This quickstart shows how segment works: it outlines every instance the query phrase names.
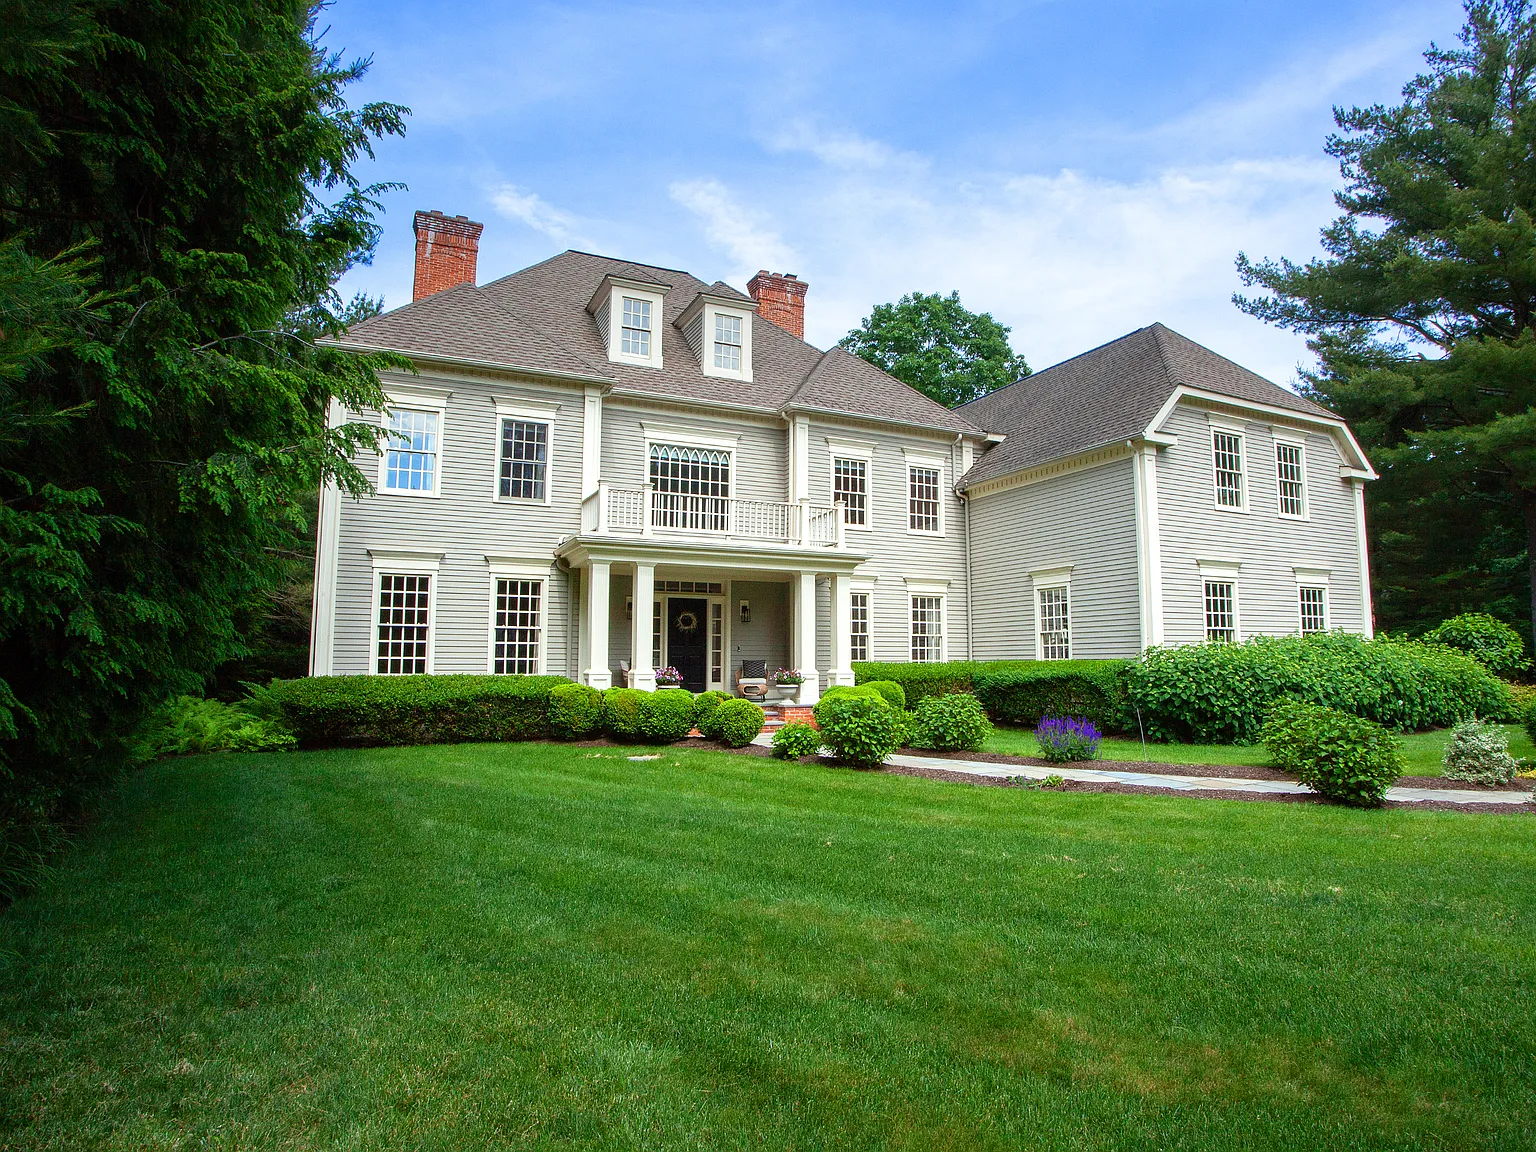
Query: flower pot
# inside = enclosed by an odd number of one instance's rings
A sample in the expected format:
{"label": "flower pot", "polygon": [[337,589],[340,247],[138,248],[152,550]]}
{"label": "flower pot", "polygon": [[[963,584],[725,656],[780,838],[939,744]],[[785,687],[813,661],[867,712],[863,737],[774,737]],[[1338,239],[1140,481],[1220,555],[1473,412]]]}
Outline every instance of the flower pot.
{"label": "flower pot", "polygon": [[798,698],[802,685],[771,685],[769,689],[770,697],[775,700],[786,701]]}

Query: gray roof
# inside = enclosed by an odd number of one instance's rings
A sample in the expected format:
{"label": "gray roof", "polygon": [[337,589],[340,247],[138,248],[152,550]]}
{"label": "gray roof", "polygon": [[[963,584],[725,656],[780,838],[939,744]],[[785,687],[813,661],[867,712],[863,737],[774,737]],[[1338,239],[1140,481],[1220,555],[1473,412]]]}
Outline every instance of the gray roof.
{"label": "gray roof", "polygon": [[[612,380],[614,393],[700,401],[777,412],[792,404],[942,430],[979,432],[965,417],[837,347],[826,354],[756,314],[752,315],[753,379],[750,383],[706,375],[674,322],[701,292],[750,302],[750,298],[720,281],[708,284],[679,270],[648,266],[570,250],[484,286],[461,286],[417,301],[353,326],[345,341],[412,352]],[[660,333],[664,369],[610,363],[595,321],[585,309],[603,278],[610,275],[667,286]]]}
{"label": "gray roof", "polygon": [[1194,342],[1157,322],[1095,349],[1041,371],[960,407],[957,411],[987,430],[1006,434],[1005,442],[986,451],[961,481],[966,486],[1130,438],[1143,432],[1177,387],[1181,385],[1308,415],[1337,419],[1337,415]]}

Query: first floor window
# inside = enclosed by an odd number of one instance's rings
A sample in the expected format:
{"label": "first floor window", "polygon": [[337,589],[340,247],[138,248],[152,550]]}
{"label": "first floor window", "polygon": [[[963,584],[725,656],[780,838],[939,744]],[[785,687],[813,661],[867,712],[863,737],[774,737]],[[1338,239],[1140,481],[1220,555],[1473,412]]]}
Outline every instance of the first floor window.
{"label": "first floor window", "polygon": [[1299,587],[1299,602],[1300,630],[1303,635],[1327,632],[1327,622],[1326,588],[1321,587],[1304,587]]}
{"label": "first floor window", "polygon": [[1070,647],[1070,612],[1068,587],[1062,586],[1038,588],[1040,658],[1044,660],[1066,660],[1071,658]]}
{"label": "first floor window", "polygon": [[493,650],[493,673],[536,675],[539,671],[539,656],[542,639],[542,616],[543,580],[511,579],[496,579],[495,596]]}
{"label": "first floor window", "polygon": [[1236,433],[1213,431],[1212,439],[1215,485],[1215,502],[1219,507],[1244,508],[1244,488],[1243,437]]}
{"label": "first floor window", "polygon": [[502,423],[502,437],[500,471],[500,493],[502,497],[543,501],[546,497],[547,470],[549,442],[549,427],[548,423],[506,418]]}
{"label": "first floor window", "polygon": [[1213,641],[1236,641],[1236,610],[1235,583],[1228,581],[1206,580],[1204,586],[1206,629],[1206,639]]}
{"label": "first floor window", "polygon": [[846,524],[863,527],[868,525],[867,504],[867,462],[861,459],[833,458],[833,502],[841,501],[844,505],[844,519]]}
{"label": "first floor window", "polygon": [[388,429],[385,446],[385,471],[383,487],[387,490],[432,493],[436,491],[436,480],[438,445],[438,413],[434,411],[406,409],[390,409],[388,413]]}
{"label": "first floor window", "polygon": [[850,661],[869,661],[870,617],[870,593],[856,593],[851,594],[850,649]]}
{"label": "first floor window", "polygon": [[910,657],[913,662],[934,662],[943,660],[943,597],[935,595],[913,595],[911,599],[911,634]]}
{"label": "first floor window", "polygon": [[406,674],[427,673],[428,658],[431,576],[423,575],[381,574],[379,589],[376,672],[380,674]]}
{"label": "first floor window", "polygon": [[910,466],[909,471],[909,530],[936,533],[940,531],[940,471],[936,467]]}

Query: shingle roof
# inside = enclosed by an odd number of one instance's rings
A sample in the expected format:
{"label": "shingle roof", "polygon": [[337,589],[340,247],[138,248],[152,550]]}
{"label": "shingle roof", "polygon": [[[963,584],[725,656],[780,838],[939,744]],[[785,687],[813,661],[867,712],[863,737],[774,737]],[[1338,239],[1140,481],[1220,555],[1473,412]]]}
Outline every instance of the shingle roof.
{"label": "shingle roof", "polygon": [[[752,316],[753,379],[750,383],[705,375],[674,321],[701,292],[749,302],[750,298],[719,280],[710,285],[684,272],[570,250],[479,288],[466,285],[425,298],[353,326],[346,340],[410,353],[435,354],[612,380],[614,392],[729,404],[776,413],[792,402],[805,406],[953,431],[977,431],[972,423],[894,378],[836,348],[825,354],[762,317]],[[659,332],[664,367],[660,369],[610,363],[595,321],[585,308],[604,277],[612,275],[667,287]]]}
{"label": "shingle roof", "polygon": [[1007,436],[1003,443],[986,451],[961,481],[966,486],[1132,437],[1144,431],[1177,387],[1183,385],[1242,400],[1337,420],[1336,415],[1163,326],[1158,322],[1044,370],[960,407],[957,411],[976,424]]}

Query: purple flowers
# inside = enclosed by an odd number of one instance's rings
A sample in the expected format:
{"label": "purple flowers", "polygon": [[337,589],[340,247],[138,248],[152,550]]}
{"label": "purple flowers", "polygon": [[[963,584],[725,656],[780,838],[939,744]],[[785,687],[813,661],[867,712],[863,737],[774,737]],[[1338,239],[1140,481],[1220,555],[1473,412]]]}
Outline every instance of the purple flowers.
{"label": "purple flowers", "polygon": [[796,686],[804,683],[805,677],[798,670],[779,668],[772,675],[771,679],[774,684],[780,686]]}
{"label": "purple flowers", "polygon": [[1097,758],[1102,735],[1093,722],[1085,719],[1044,716],[1039,722],[1034,732],[1042,758],[1054,763],[1088,760]]}
{"label": "purple flowers", "polygon": [[683,677],[681,672],[674,667],[669,666],[655,669],[655,681],[658,687],[675,687],[682,685]]}

